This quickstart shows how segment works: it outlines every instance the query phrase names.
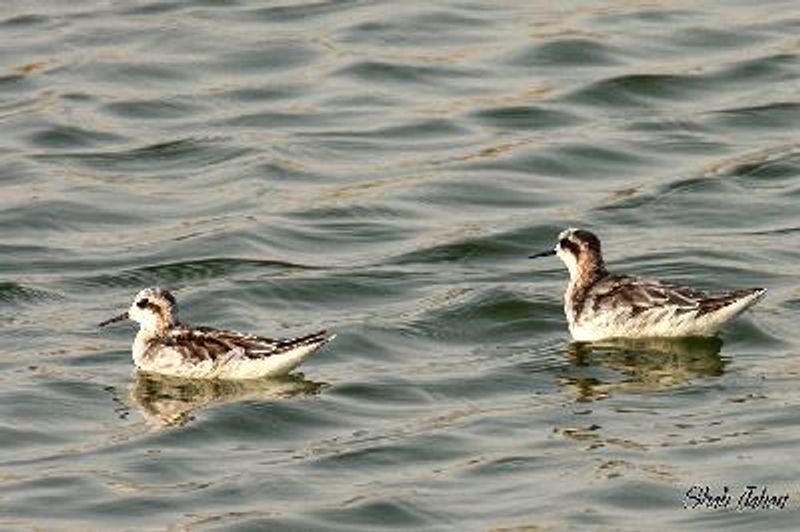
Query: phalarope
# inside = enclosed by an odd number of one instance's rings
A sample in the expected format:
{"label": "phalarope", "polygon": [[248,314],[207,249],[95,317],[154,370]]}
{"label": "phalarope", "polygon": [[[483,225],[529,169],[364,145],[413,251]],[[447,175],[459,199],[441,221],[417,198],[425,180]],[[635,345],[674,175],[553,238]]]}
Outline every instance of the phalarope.
{"label": "phalarope", "polygon": [[156,287],[144,289],[138,293],[128,311],[102,322],[99,327],[127,319],[137,321],[141,325],[132,346],[132,356],[136,367],[144,371],[188,378],[227,379],[249,379],[285,375],[299,365],[315,351],[335,337],[324,330],[296,338],[272,339],[231,331],[218,330],[208,327],[192,327],[177,322],[177,302],[169,291]]}
{"label": "phalarope", "polygon": [[557,255],[567,266],[570,276],[564,297],[564,308],[571,334],[576,341],[590,342],[610,338],[676,337],[690,336],[712,336],[729,321],[757,302],[767,290],[762,288],[742,289],[711,295],[699,290],[653,280],[608,273],[602,256],[600,240],[590,231],[571,228],[560,233],[554,249],[532,255],[529,258]]}

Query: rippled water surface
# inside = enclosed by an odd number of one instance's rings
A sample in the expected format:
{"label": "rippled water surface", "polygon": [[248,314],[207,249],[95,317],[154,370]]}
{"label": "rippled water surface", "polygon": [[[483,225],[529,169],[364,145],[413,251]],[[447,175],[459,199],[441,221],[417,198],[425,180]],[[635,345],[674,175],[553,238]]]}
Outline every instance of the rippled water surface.
{"label": "rippled water surface", "polygon": [[[15,530],[366,530],[393,529],[432,530],[693,529],[790,529],[800,520],[800,330],[800,6],[793,1],[638,2],[108,1],[4,2],[0,12],[0,289],[0,527]],[[768,297],[717,339],[586,347],[570,343],[560,302],[566,272],[557,260],[527,261],[527,254],[548,248],[564,226],[585,226],[601,234],[612,267],[708,288],[766,286]],[[125,309],[138,289],[159,284],[176,289],[185,321],[276,335],[331,328],[339,337],[289,378],[246,383],[184,382],[135,374],[130,358],[133,324],[98,330],[96,323]],[[737,509],[737,497],[749,484],[789,498],[783,509]],[[705,487],[718,496],[728,489],[734,501],[726,508],[695,508],[686,491]]]}

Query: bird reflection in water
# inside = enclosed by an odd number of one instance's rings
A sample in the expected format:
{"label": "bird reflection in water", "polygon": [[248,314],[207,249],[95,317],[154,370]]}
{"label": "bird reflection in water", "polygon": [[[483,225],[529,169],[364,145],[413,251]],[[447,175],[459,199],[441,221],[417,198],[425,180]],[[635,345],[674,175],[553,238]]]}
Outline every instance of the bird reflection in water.
{"label": "bird reflection in water", "polygon": [[586,401],[602,399],[614,393],[637,393],[663,390],[686,384],[697,378],[721,376],[728,361],[719,355],[723,341],[715,337],[693,337],[689,338],[657,338],[608,340],[589,344],[572,342],[568,345],[565,354],[572,363],[570,374],[560,378],[560,385],[572,389],[578,401]]}
{"label": "bird reflection in water", "polygon": [[214,380],[186,379],[142,372],[137,372],[129,394],[131,402],[135,405],[148,423],[154,426],[181,426],[192,420],[194,412],[204,407],[251,400],[265,401],[317,394],[326,384],[307,380],[300,373],[278,378],[251,380]]}

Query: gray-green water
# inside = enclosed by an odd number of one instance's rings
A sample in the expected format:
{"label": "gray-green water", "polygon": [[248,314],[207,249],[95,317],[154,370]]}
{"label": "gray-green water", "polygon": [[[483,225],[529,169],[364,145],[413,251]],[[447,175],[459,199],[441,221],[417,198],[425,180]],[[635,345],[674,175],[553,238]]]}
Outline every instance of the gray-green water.
{"label": "gray-green water", "polygon": [[[800,329],[800,141],[800,8],[795,1],[612,2],[74,1],[4,2],[0,10],[0,326],[0,527],[35,530],[363,530],[716,529],[734,530],[792,528],[800,517]],[[558,261],[527,261],[567,225],[586,226],[602,235],[612,267],[710,288],[767,286],[767,298],[715,341],[589,349],[570,345],[559,298],[567,275]],[[247,385],[169,382],[136,376],[130,362],[131,324],[98,331],[96,323],[123,310],[139,288],[155,284],[176,288],[185,321],[277,335],[329,327],[340,336],[289,379]],[[690,487],[729,488],[734,500],[747,484],[790,496],[784,510],[684,509]]]}

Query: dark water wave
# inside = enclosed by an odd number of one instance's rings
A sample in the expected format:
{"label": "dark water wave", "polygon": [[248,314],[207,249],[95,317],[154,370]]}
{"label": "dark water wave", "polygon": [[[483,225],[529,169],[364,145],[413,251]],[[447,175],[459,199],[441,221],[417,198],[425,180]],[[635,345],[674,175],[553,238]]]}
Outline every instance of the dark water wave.
{"label": "dark water wave", "polygon": [[[225,147],[222,143],[209,139],[188,139],[173,140],[116,152],[96,152],[52,154],[41,154],[37,157],[52,164],[70,164],[89,168],[96,171],[127,174],[144,172],[163,177],[163,172],[177,171],[190,172],[192,168],[203,169],[246,154],[248,150],[240,148]],[[44,139],[42,142],[52,148],[52,143]]]}
{"label": "dark water wave", "polygon": [[226,258],[193,260],[169,264],[165,263],[133,269],[119,273],[107,274],[72,281],[88,287],[128,287],[133,288],[168,283],[177,283],[184,284],[193,282],[210,280],[254,272],[273,276],[300,271],[313,270],[313,268],[279,261],[266,261]]}
{"label": "dark water wave", "polygon": [[41,290],[11,282],[4,282],[0,284],[0,302],[9,306],[27,303],[35,303],[39,301],[55,300],[62,299],[58,293]]}

